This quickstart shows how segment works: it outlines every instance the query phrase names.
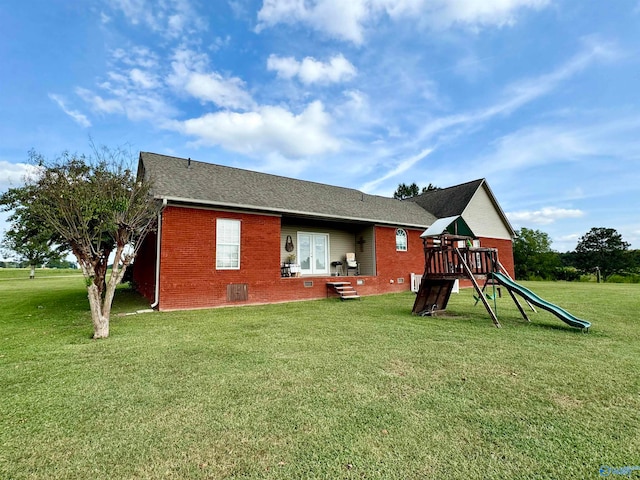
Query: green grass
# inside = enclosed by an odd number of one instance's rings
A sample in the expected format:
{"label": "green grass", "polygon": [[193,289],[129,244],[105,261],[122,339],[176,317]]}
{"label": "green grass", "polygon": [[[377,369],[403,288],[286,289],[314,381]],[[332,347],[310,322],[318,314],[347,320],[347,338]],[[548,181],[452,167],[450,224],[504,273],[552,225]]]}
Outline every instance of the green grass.
{"label": "green grass", "polygon": [[526,286],[594,325],[588,335],[568,327],[547,312],[531,313],[532,323],[523,322],[509,297],[499,300],[498,313],[503,329],[496,329],[481,305],[475,307],[470,289],[452,297],[447,317],[426,318],[410,316],[414,296],[408,293],[365,298],[361,301],[343,302],[333,299],[277,305],[118,316],[148,306],[125,289],[118,292],[110,339],[94,342],[82,278],[37,278],[32,281],[0,282],[0,479],[89,478],[266,478],[379,479],[434,478],[598,478],[600,466],[640,466],[640,321],[640,285],[533,282]]}
{"label": "green grass", "polygon": [[[78,269],[43,269],[39,268],[35,270],[35,279],[42,278],[68,276],[82,276],[82,272]],[[0,268],[0,281],[7,280],[30,280],[30,268]]]}

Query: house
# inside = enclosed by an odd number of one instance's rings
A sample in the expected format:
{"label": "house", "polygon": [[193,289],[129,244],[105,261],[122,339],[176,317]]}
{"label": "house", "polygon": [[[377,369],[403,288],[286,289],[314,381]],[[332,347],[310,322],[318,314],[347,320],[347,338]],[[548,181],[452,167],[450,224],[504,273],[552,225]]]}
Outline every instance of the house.
{"label": "house", "polygon": [[[484,179],[430,192],[408,201],[366,194],[357,190],[146,152],[141,152],[137,174],[152,181],[152,195],[163,203],[156,232],[147,236],[136,258],[133,277],[138,289],[159,310],[202,308],[229,305],[283,302],[327,297],[327,282],[343,281],[352,283],[361,296],[409,290],[411,273],[422,273],[424,266],[422,232],[442,216],[461,215],[484,245],[499,248],[502,262],[513,273],[512,239],[514,232]],[[345,269],[346,253],[355,253],[358,270]]]}

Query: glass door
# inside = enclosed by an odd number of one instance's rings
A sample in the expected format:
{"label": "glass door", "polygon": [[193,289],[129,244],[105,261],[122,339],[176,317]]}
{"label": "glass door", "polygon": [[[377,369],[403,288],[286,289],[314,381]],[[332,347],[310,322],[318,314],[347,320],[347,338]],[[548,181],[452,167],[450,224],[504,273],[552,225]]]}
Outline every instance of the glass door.
{"label": "glass door", "polygon": [[328,260],[329,246],[329,238],[328,234],[310,233],[306,233],[298,232],[298,259],[300,266],[301,274],[316,275],[329,274],[329,264]]}

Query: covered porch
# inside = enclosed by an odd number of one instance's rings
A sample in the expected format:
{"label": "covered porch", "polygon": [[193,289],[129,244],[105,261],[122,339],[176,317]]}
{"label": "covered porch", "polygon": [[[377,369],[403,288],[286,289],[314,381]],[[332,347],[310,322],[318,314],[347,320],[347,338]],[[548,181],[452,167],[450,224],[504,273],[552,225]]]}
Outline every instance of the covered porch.
{"label": "covered porch", "polygon": [[[325,278],[332,279],[357,276],[376,276],[375,255],[375,230],[373,225],[345,223],[301,218],[283,217],[281,224],[280,252],[281,266],[281,278]],[[353,254],[357,267],[348,267],[346,258],[347,254]]]}

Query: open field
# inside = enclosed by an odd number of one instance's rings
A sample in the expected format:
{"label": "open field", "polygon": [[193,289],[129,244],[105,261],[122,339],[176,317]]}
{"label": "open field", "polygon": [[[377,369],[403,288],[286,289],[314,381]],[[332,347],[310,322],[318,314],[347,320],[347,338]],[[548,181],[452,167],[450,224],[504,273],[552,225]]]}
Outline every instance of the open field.
{"label": "open field", "polygon": [[[328,478],[404,479],[409,478],[599,478],[601,465],[616,468],[640,466],[640,285],[527,282],[530,289],[594,324],[588,335],[570,328],[544,311],[531,315],[533,323],[524,323],[508,296],[498,301],[498,313],[503,329],[496,329],[481,305],[474,307],[471,289],[452,297],[447,317],[425,318],[410,316],[414,294],[393,294],[344,303],[334,299],[286,304],[112,317],[111,338],[101,341],[89,340],[92,332],[83,280],[79,277],[0,282],[0,479],[170,478]],[[148,307],[137,296],[123,289],[116,297],[116,314]],[[630,476],[640,477],[640,471],[630,470]]]}
{"label": "open field", "polygon": [[[61,277],[62,276],[75,276],[82,277],[82,272],[78,269],[44,269],[38,268],[35,272],[35,278]],[[0,268],[0,281],[7,280],[29,280],[30,272],[30,268]]]}

